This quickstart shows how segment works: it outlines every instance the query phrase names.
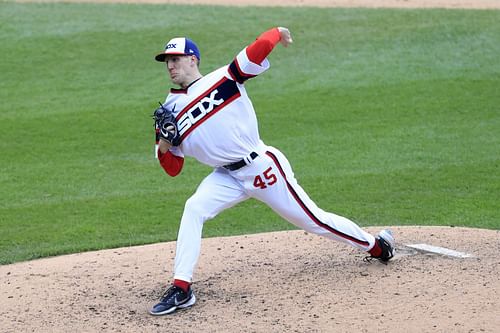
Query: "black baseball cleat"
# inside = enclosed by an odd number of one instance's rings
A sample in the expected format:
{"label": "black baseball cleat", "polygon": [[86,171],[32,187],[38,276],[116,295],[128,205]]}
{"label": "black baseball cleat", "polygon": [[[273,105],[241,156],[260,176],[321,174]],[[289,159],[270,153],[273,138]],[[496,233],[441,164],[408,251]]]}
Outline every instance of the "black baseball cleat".
{"label": "black baseball cleat", "polygon": [[390,259],[394,257],[395,253],[395,240],[391,230],[387,229],[383,229],[385,230],[380,231],[377,237],[376,236],[376,241],[382,250],[382,253],[378,257],[370,256],[365,258],[366,261],[370,261],[372,259],[377,259],[383,263],[387,264]]}
{"label": "black baseball cleat", "polygon": [[159,316],[168,314],[172,313],[178,309],[186,308],[191,306],[195,304],[196,300],[195,296],[191,288],[186,292],[180,288],[173,285],[166,290],[160,299],[159,303],[153,306],[151,310],[149,311],[151,315]]}

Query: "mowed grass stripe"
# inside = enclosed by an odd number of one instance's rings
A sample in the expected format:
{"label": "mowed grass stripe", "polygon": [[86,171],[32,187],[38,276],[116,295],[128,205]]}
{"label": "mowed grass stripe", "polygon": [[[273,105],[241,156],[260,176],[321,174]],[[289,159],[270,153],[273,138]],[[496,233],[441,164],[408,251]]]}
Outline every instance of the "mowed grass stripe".
{"label": "mowed grass stripe", "polygon": [[[364,226],[395,224],[457,225],[498,229],[499,194],[500,96],[497,91],[500,82],[500,11],[472,10],[396,10],[287,8],[239,8],[200,6],[89,4],[24,4],[0,3],[0,34],[2,57],[0,64],[0,169],[0,264],[52,255],[175,239],[183,205],[210,169],[188,158],[182,175],[176,178],[167,177],[152,157],[153,138],[151,112],[171,87],[163,65],[153,62],[153,56],[171,36],[187,35],[197,41],[202,53],[202,73],[227,63],[261,32],[276,24],[290,27],[295,42],[288,50],[278,46],[270,57],[271,70],[247,84],[259,117],[261,135],[267,143],[281,148],[290,159],[300,183],[322,208],[347,216]],[[294,228],[253,199],[223,213],[205,226],[205,237],[261,232]]]}

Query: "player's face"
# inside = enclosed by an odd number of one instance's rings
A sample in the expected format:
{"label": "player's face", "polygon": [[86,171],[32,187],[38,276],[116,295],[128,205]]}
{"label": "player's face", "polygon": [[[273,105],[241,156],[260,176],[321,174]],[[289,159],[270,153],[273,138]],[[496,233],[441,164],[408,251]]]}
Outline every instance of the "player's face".
{"label": "player's face", "polygon": [[190,82],[193,69],[193,56],[177,55],[168,55],[165,59],[166,66],[172,82],[177,85],[183,87],[187,86]]}

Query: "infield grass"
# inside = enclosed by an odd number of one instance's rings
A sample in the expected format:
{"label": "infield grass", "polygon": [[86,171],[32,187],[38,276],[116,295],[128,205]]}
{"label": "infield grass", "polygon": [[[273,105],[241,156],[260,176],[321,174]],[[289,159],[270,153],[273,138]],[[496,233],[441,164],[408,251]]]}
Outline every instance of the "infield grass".
{"label": "infield grass", "polygon": [[[164,66],[153,61],[153,57],[172,36],[187,35],[197,42],[202,54],[201,69],[203,74],[227,63],[260,33],[274,25],[289,26],[295,42],[288,50],[278,46],[270,57],[271,70],[247,84],[260,121],[260,133],[266,143],[280,148],[287,155],[302,186],[322,208],[350,218],[362,225],[449,225],[500,229],[500,11],[472,10],[397,10],[286,8],[238,8],[159,5],[93,4],[19,4],[4,2],[0,4],[0,168],[0,264],[71,252],[174,240],[184,203],[210,169],[189,158],[181,175],[170,179],[153,158],[152,111],[170,88]],[[205,226],[204,236],[244,234],[293,228],[263,205],[252,199],[221,214]]]}

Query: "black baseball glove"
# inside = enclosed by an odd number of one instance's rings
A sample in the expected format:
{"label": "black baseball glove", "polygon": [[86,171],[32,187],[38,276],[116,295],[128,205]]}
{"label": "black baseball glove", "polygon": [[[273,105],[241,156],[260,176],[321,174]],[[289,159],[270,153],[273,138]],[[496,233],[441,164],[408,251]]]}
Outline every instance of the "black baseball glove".
{"label": "black baseball glove", "polygon": [[171,111],[166,108],[163,104],[159,103],[160,107],[155,110],[153,116],[155,122],[155,126],[157,135],[157,139],[162,139],[168,142],[174,146],[178,146],[180,143],[180,138],[177,127],[175,117],[173,113],[175,109]]}

